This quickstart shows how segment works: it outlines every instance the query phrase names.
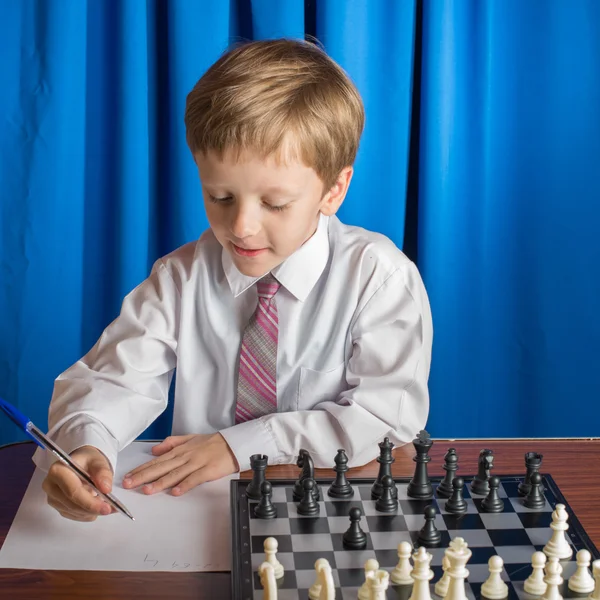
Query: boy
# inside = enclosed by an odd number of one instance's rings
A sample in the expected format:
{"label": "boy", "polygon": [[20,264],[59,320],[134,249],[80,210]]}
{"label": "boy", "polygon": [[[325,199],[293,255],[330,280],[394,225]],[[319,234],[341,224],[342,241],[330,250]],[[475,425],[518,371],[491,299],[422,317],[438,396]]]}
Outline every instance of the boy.
{"label": "boy", "polygon": [[[433,330],[427,295],[415,266],[385,236],[342,224],[335,215],[347,192],[364,121],[361,97],[344,72],[316,46],[300,41],[276,40],[249,43],[224,54],[203,76],[188,96],[185,119],[187,140],[199,172],[209,228],[196,242],[189,243],[156,262],[149,277],[124,299],[120,315],[105,331],[90,352],[57,379],[49,412],[49,434],[89,472],[103,491],[111,491],[117,454],[165,410],[172,373],[176,370],[173,435],[153,448],[155,458],[126,475],[122,486],[154,493],[166,490],[177,496],[203,482],[249,468],[249,457],[256,453],[268,455],[270,464],[293,463],[301,447],[309,450],[317,467],[331,467],[338,448],[345,448],[352,466],[363,464],[378,456],[378,443],[387,435],[398,445],[410,441],[426,423],[429,405],[427,387]],[[66,518],[86,521],[111,512],[111,507],[90,493],[70,471],[38,451],[35,463],[49,472],[43,484],[50,504]]]}

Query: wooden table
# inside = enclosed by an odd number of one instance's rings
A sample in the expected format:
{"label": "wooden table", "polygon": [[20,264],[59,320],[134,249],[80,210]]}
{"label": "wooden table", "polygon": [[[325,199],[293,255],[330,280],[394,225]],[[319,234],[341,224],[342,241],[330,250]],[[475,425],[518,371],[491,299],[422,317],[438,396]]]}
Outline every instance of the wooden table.
{"label": "wooden table", "polygon": [[[544,455],[541,471],[551,474],[596,546],[600,547],[600,440],[488,440],[456,441],[436,440],[430,454],[429,473],[433,475],[443,475],[443,456],[449,445],[456,448],[460,458],[460,474],[467,475],[476,473],[479,450],[483,448],[494,449],[494,474],[520,474],[524,472],[524,452],[535,451]],[[229,573],[158,573],[43,571],[0,569],[0,597],[15,600],[70,600],[76,598],[122,600],[140,599],[199,600],[226,600],[231,598]],[[21,443],[0,448],[0,546],[4,541],[34,469],[31,459],[34,449],[33,443]],[[411,444],[395,450],[394,477],[411,477],[414,471],[414,449]],[[298,470],[294,465],[269,468],[267,478],[296,478]],[[376,478],[379,464],[374,462],[363,467],[351,470],[348,476]],[[317,470],[316,477],[332,477],[334,472],[326,470]],[[250,478],[252,473],[243,473],[241,477]]]}

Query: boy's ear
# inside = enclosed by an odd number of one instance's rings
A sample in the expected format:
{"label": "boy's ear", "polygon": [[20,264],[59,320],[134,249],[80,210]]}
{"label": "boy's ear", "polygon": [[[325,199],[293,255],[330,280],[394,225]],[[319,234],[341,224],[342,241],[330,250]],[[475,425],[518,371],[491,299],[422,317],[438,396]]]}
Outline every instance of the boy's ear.
{"label": "boy's ear", "polygon": [[326,216],[330,216],[335,214],[341,205],[347,193],[353,174],[353,166],[348,166],[341,171],[335,183],[325,195],[321,201],[320,208],[320,212]]}

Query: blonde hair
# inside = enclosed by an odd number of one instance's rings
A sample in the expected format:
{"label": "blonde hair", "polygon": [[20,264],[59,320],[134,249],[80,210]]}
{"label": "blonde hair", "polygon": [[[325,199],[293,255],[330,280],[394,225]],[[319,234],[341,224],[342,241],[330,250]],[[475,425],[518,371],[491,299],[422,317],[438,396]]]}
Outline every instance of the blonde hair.
{"label": "blonde hair", "polygon": [[192,153],[214,151],[219,157],[232,150],[238,158],[241,152],[251,150],[264,158],[274,155],[283,160],[294,158],[313,168],[323,181],[327,190],[333,185],[342,169],[354,163],[364,125],[364,109],[360,94],[343,69],[315,44],[301,40],[279,39],[245,43],[226,52],[208,69],[187,96],[185,120],[187,142]]}

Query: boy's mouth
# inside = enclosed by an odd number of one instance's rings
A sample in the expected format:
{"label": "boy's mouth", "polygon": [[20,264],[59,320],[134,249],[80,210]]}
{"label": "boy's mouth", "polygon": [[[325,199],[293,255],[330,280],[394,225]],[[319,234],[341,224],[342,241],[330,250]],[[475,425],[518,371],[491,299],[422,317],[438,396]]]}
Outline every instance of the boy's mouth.
{"label": "boy's mouth", "polygon": [[259,255],[267,250],[266,248],[252,249],[242,248],[232,243],[232,247],[237,254],[244,257],[254,257]]}

